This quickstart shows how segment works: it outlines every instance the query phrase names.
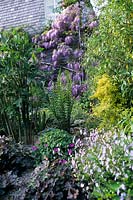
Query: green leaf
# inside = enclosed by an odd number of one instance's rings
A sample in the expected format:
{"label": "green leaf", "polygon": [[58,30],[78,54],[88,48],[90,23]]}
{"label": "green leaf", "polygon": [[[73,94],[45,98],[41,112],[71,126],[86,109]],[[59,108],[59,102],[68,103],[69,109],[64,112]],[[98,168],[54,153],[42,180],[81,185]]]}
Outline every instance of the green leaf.
{"label": "green leaf", "polygon": [[112,190],[115,191],[117,191],[121,184],[120,182],[112,182],[106,185]]}

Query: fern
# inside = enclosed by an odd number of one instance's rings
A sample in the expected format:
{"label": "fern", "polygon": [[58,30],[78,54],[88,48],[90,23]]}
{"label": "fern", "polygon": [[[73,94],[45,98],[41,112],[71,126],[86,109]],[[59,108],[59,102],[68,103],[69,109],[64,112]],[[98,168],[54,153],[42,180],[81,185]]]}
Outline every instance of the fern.
{"label": "fern", "polygon": [[71,87],[72,83],[71,82],[70,77],[66,72],[67,79],[67,83],[64,85],[61,80],[61,76],[59,75],[57,82],[53,90],[49,96],[50,109],[52,112],[57,122],[58,129],[59,128],[68,131],[70,131],[70,126],[71,116],[74,100],[72,96]]}

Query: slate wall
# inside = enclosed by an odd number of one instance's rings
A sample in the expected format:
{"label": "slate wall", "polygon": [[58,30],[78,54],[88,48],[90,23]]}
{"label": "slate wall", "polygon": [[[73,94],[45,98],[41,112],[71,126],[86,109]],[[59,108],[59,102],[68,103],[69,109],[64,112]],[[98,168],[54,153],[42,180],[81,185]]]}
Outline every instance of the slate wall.
{"label": "slate wall", "polygon": [[1,28],[5,28],[7,29],[12,27],[25,26],[28,31],[32,34],[41,32],[43,29],[45,22],[45,0],[0,0],[0,30]]}

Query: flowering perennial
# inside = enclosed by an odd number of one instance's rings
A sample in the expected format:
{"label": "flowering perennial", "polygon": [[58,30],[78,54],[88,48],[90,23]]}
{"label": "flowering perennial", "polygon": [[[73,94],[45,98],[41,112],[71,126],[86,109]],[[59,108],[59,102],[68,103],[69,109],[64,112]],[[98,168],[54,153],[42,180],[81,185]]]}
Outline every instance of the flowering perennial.
{"label": "flowering perennial", "polygon": [[[96,131],[90,133],[90,136],[86,136],[82,142],[79,138],[75,143],[77,150],[75,153],[75,158],[72,159],[72,164],[75,175],[78,178],[88,182],[87,187],[89,191],[88,192],[88,195],[91,195],[93,198],[112,199],[118,197],[121,199],[125,199],[131,195],[132,195],[133,181],[133,161],[132,152],[133,146],[132,139],[131,135],[126,135],[122,132],[118,133],[116,131],[103,133],[101,134]],[[91,194],[89,193],[92,189],[93,192]]]}

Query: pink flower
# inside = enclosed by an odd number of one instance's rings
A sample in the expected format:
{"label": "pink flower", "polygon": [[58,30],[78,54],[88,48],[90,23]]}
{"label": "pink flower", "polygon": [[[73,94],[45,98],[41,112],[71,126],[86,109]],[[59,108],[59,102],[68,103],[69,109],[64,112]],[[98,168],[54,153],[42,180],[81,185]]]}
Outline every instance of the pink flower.
{"label": "pink flower", "polygon": [[63,159],[61,160],[59,160],[59,164],[66,164],[67,162],[67,160]]}
{"label": "pink flower", "polygon": [[39,148],[37,146],[32,146],[32,151],[35,151]]}
{"label": "pink flower", "polygon": [[69,156],[72,155],[72,149],[68,149],[68,154]]}
{"label": "pink flower", "polygon": [[74,148],[75,146],[75,144],[74,143],[70,143],[69,146],[70,148]]}
{"label": "pink flower", "polygon": [[60,150],[60,148],[56,147],[53,149],[53,153],[58,153]]}

